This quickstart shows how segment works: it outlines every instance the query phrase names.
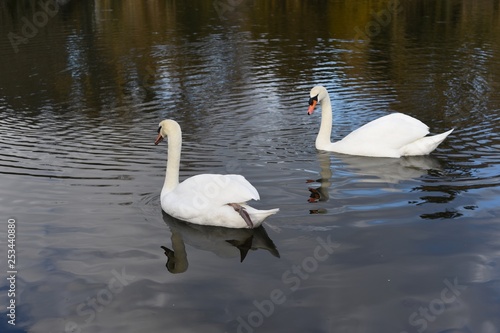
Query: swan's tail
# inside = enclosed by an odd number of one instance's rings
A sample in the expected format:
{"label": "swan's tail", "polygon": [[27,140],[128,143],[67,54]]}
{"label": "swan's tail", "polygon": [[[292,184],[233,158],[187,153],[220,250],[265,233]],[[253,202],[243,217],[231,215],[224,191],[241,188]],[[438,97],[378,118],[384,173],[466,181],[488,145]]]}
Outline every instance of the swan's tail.
{"label": "swan's tail", "polygon": [[277,213],[279,210],[279,208],[272,209],[266,210],[258,210],[254,208],[249,206],[245,206],[245,208],[250,216],[255,228],[262,224],[263,221],[268,217],[272,215]]}
{"label": "swan's tail", "polygon": [[266,218],[274,214],[276,214],[279,210],[279,208],[273,208],[275,209],[265,210],[260,210],[259,209],[258,214],[265,216],[263,217]]}
{"label": "swan's tail", "polygon": [[409,156],[426,155],[430,153],[434,150],[445,140],[448,135],[452,133],[454,129],[449,130],[449,131],[439,134],[431,136],[427,136],[422,138],[407,145],[401,148],[401,156]]}

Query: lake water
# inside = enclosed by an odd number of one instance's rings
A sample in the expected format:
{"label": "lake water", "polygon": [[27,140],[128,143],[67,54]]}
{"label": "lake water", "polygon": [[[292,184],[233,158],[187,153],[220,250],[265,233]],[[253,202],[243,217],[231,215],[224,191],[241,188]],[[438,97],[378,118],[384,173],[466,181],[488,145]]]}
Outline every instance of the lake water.
{"label": "lake water", "polygon": [[[1,209],[0,326],[1,332],[319,332],[386,332],[499,333],[500,327],[500,2],[495,0],[405,1],[291,1],[238,0],[190,1],[26,1],[0,0],[0,205]],[[236,230],[193,226],[163,215],[158,197],[164,181],[167,143],[154,146],[158,122],[166,118],[176,119],[183,129],[182,178],[201,173],[240,173],[261,192],[255,208],[281,208],[257,230]],[[309,90],[320,83],[330,91],[334,110],[333,141],[369,121],[392,112],[403,112],[424,121],[434,133],[456,129],[431,156],[394,159],[357,157],[316,151],[314,145],[321,114],[307,115]],[[15,230],[15,264],[7,261],[8,237]],[[165,247],[176,253],[166,257]],[[15,322],[11,315],[15,300]]]}

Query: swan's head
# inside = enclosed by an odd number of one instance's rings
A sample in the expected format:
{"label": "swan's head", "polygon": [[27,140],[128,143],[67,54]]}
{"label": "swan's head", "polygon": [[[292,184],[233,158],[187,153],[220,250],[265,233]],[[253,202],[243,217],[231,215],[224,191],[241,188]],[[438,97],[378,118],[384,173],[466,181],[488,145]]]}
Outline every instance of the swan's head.
{"label": "swan's head", "polygon": [[176,121],[168,119],[164,120],[159,123],[158,131],[158,135],[156,139],[154,144],[157,145],[167,136],[171,133],[181,133],[181,130],[179,125]]}
{"label": "swan's head", "polygon": [[328,97],[328,93],[325,87],[321,86],[315,86],[315,87],[311,89],[309,102],[308,115],[310,115],[313,113],[317,103],[321,103],[321,102],[324,98]]}

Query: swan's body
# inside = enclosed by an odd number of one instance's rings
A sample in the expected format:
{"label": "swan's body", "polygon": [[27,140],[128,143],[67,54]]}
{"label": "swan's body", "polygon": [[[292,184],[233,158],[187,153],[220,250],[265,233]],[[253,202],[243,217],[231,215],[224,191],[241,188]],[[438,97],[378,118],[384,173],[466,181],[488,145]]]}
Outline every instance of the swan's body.
{"label": "swan's body", "polygon": [[177,122],[170,120],[164,120],[159,125],[159,134],[155,144],[159,143],[164,137],[168,137],[168,158],[165,182],[160,195],[162,209],[168,214],[181,220],[197,224],[236,228],[255,228],[261,225],[265,218],[275,213],[280,209],[258,210],[247,205],[247,201],[260,199],[258,192],[242,175],[201,174],[191,177],[179,184],[179,170],[182,140],[181,129]]}
{"label": "swan's body", "polygon": [[433,151],[453,130],[433,136],[426,136],[429,132],[429,127],[417,119],[400,113],[396,113],[385,116],[372,121],[355,130],[339,141],[335,142],[330,141],[332,126],[332,108],[330,98],[326,89],[321,86],[317,86],[311,89],[308,114],[312,114],[316,103],[321,103],[322,116],[320,129],[315,144],[316,148],[320,150],[331,151],[345,154],[354,155],[378,157],[387,157],[398,158],[402,156],[407,156],[426,155]]}

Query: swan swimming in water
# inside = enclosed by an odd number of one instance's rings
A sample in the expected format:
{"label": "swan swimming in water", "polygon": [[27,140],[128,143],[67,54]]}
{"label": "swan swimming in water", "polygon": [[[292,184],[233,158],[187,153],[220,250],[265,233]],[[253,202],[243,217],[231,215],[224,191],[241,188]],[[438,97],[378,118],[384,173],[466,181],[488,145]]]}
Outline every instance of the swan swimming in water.
{"label": "swan swimming in water", "polygon": [[404,156],[426,155],[432,152],[454,129],[432,136],[426,136],[429,132],[429,127],[417,119],[400,113],[393,113],[374,120],[353,131],[341,140],[336,142],[330,142],[332,126],[332,108],[328,91],[322,86],[315,86],[310,93],[308,115],[312,114],[317,104],[321,104],[322,113],[320,129],[315,142],[315,147],[319,150],[323,150],[352,155],[376,157],[385,157],[398,158]]}
{"label": "swan swimming in water", "polygon": [[248,205],[247,201],[260,199],[258,192],[243,176],[232,174],[227,175],[213,174],[202,174],[191,177],[179,183],[179,171],[182,141],[182,133],[179,124],[173,120],[164,120],[159,124],[158,135],[155,145],[159,144],[166,136],[168,140],[168,157],[165,180],[160,196],[162,209],[168,214],[181,220],[196,224],[218,226],[232,228],[256,228],[261,225],[265,218],[278,212],[280,209],[258,210]]}

